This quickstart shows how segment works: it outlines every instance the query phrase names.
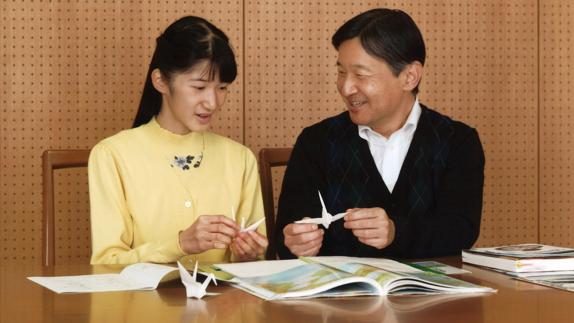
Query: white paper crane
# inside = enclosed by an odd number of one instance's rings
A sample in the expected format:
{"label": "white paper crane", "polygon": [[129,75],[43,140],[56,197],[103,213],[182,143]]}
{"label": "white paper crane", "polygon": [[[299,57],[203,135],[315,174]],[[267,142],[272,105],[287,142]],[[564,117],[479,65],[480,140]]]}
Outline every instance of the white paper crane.
{"label": "white paper crane", "polygon": [[347,213],[339,213],[335,215],[331,215],[326,209],[324,202],[321,195],[320,191],[318,192],[320,201],[322,206],[322,211],[321,218],[309,218],[300,220],[295,222],[296,223],[307,224],[320,224],[324,226],[327,230],[331,223],[340,219],[344,217]]}
{"label": "white paper crane", "polygon": [[[266,218],[261,218],[261,219],[255,222],[247,227],[245,227],[245,218],[242,217],[241,220],[240,228],[240,232],[242,232],[255,231],[258,227],[265,219]],[[233,206],[231,206],[231,210],[233,219],[236,220],[236,217],[235,212]]]}
{"label": "white paper crane", "polygon": [[205,280],[202,284],[196,281],[198,265],[198,262],[195,263],[195,267],[192,276],[182,264],[177,261],[181,279],[186,289],[186,294],[188,298],[195,298],[200,299],[206,295],[210,295],[206,291],[207,286],[212,279],[216,286],[217,282],[214,275],[211,273],[207,274],[207,278]]}

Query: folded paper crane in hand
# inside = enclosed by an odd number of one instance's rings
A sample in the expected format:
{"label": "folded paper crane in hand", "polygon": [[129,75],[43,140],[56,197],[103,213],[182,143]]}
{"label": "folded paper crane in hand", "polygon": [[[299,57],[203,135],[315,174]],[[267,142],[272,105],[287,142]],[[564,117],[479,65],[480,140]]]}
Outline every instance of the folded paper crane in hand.
{"label": "folded paper crane in hand", "polygon": [[[242,232],[255,231],[259,226],[265,219],[266,218],[262,218],[248,226],[249,227],[245,227],[245,218],[242,217],[241,220],[240,228],[240,232]],[[233,206],[231,206],[231,210],[233,219],[236,219],[236,215]]]}
{"label": "folded paper crane in hand", "polygon": [[321,218],[308,218],[297,221],[294,223],[305,224],[320,224],[324,226],[327,230],[331,223],[340,219],[344,217],[347,213],[339,213],[335,215],[331,215],[326,209],[324,202],[321,195],[320,191],[318,192],[319,196],[320,202],[322,206],[322,214]]}

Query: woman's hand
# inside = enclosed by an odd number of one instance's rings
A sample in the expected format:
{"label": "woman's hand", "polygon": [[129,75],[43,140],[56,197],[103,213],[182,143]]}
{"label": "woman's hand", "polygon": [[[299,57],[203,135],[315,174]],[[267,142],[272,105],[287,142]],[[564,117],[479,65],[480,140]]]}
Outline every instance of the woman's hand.
{"label": "woman's hand", "polygon": [[179,233],[179,242],[182,249],[186,254],[198,254],[211,249],[225,249],[231,244],[233,239],[239,231],[238,225],[232,220],[222,215],[201,215],[190,227]]}
{"label": "woman's hand", "polygon": [[263,256],[268,245],[268,241],[266,237],[255,231],[248,231],[246,232],[239,232],[233,241],[230,246],[230,251],[234,256],[234,260],[240,262],[247,261],[256,260],[258,256]]}

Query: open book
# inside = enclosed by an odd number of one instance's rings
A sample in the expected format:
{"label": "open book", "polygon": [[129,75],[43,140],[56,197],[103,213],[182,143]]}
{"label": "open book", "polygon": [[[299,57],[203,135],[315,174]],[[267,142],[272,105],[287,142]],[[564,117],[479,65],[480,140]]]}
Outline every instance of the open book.
{"label": "open book", "polygon": [[519,244],[485,248],[475,248],[462,251],[462,260],[467,263],[487,267],[506,272],[514,272],[518,273],[523,272],[558,271],[574,270],[574,249],[540,244]]}
{"label": "open book", "polygon": [[[410,266],[386,259],[343,257],[311,257],[285,261],[281,266],[289,268],[282,271],[277,271],[276,261],[267,261],[255,263],[233,264],[219,264],[215,266],[235,277],[231,280],[234,286],[264,299],[273,300],[296,298],[329,297],[398,294],[474,293],[494,292],[491,288],[479,286],[444,275],[419,270]],[[258,270],[253,270],[256,265]]]}
{"label": "open book", "polygon": [[164,265],[145,263],[138,263],[127,266],[118,274],[83,275],[77,276],[36,277],[28,277],[28,279],[49,289],[57,293],[78,293],[101,292],[139,290],[151,290],[156,289],[160,282],[171,280],[179,277],[178,268]]}

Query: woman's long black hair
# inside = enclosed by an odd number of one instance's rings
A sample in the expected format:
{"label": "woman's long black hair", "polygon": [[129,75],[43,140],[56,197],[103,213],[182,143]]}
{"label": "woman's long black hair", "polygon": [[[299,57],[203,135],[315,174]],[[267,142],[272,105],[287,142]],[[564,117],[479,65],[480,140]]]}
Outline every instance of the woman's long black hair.
{"label": "woman's long black hair", "polygon": [[165,79],[169,82],[174,74],[187,71],[200,61],[205,59],[209,60],[209,80],[213,80],[218,72],[220,81],[226,83],[232,83],[237,75],[237,67],[234,54],[227,37],[223,32],[208,21],[200,17],[186,16],[172,23],[156,40],[156,47],[149,68],[140,102],[138,111],[133,123],[134,128],[147,123],[160,112],[162,101],[162,95],[154,87],[151,80],[152,71],[157,68]]}

